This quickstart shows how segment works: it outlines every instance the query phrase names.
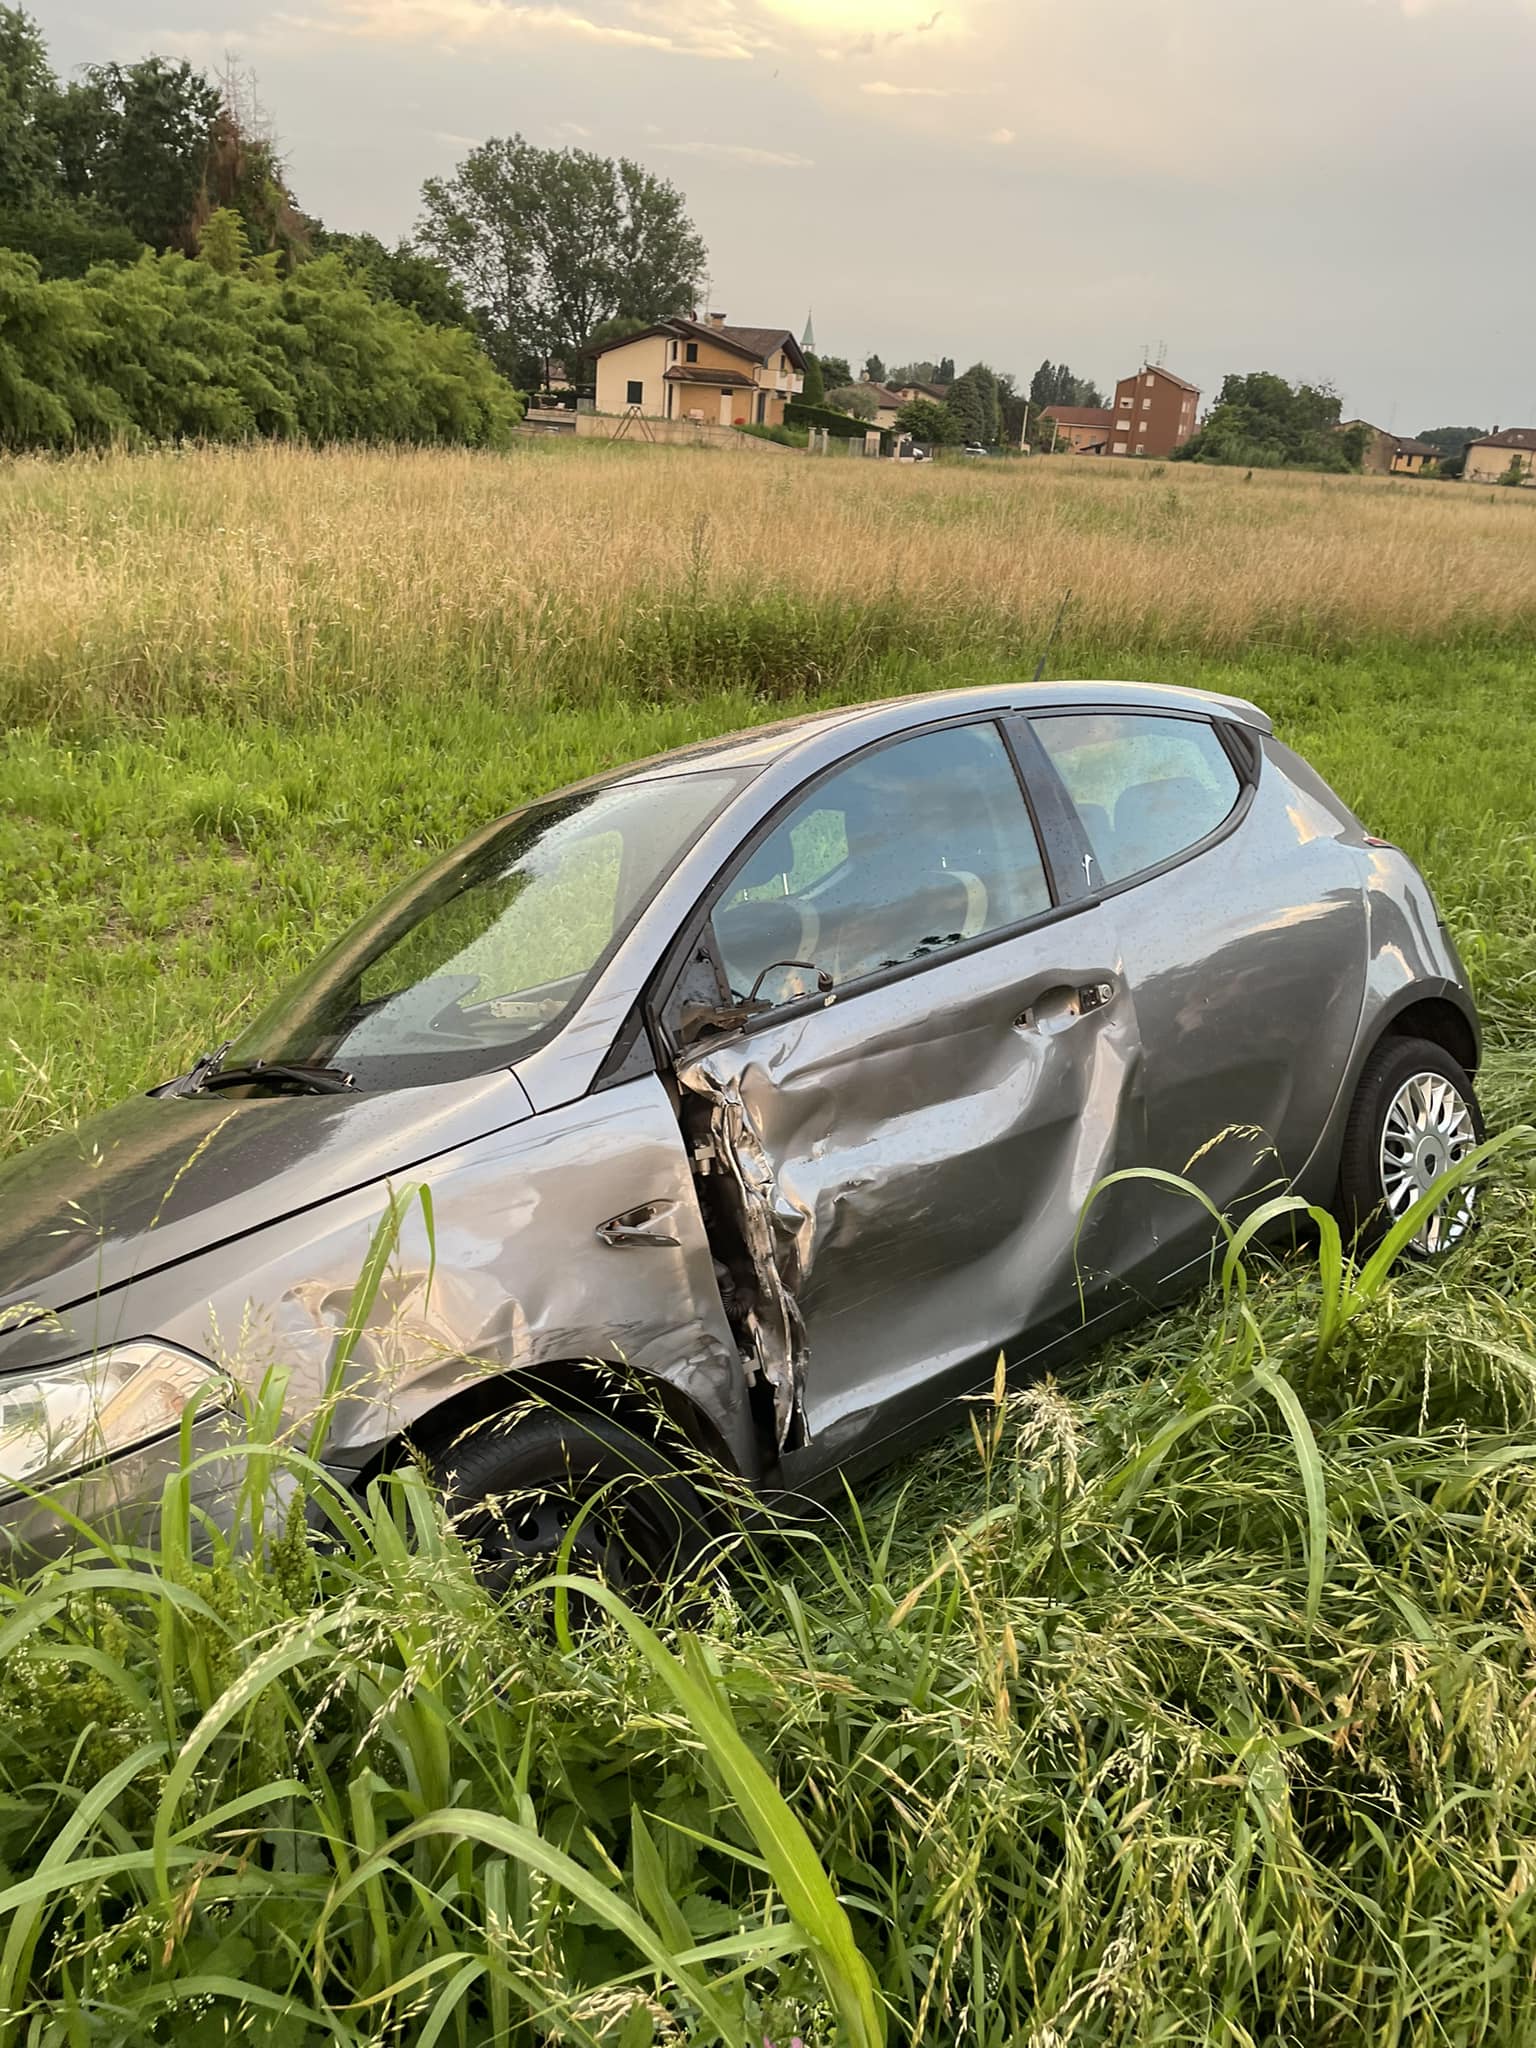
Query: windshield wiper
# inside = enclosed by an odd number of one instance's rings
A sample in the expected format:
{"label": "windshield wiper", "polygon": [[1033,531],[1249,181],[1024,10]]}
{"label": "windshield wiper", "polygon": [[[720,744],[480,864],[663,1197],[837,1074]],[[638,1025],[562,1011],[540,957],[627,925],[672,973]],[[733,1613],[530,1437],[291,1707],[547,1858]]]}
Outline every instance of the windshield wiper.
{"label": "windshield wiper", "polygon": [[233,1041],[229,1040],[212,1053],[201,1056],[187,1073],[149,1092],[160,1097],[183,1097],[228,1085],[248,1085],[271,1081],[318,1094],[347,1092],[356,1088],[353,1074],[332,1066],[257,1060],[245,1065],[227,1069],[221,1064]]}
{"label": "windshield wiper", "polygon": [[318,1094],[347,1092],[356,1088],[353,1074],[333,1066],[258,1060],[248,1064],[229,1068],[218,1066],[205,1071],[197,1085],[201,1093],[216,1088],[271,1082],[294,1086]]}

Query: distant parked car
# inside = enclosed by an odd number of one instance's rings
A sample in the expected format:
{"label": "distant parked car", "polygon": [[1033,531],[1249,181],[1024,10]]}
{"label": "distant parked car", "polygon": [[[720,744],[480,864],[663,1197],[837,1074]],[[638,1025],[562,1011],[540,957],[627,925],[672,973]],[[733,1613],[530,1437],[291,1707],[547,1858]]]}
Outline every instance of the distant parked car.
{"label": "distant parked car", "polygon": [[[216,1454],[234,1383],[287,1367],[286,1422],[353,1488],[414,1451],[479,1534],[487,1571],[553,1553],[580,1513],[577,1555],[643,1582],[689,1548],[706,1522],[698,1497],[613,1369],[646,1386],[692,1443],[766,1493],[823,1489],[906,1451],[991,1375],[998,1352],[1037,1373],[1207,1275],[1214,1227],[1198,1202],[1144,1177],[1089,1194],[1119,1168],[1186,1170],[1230,1213],[1287,1183],[1368,1234],[1403,1212],[1480,1139],[1478,1022],[1455,946],[1410,858],[1370,834],[1251,703],[1185,689],[1087,682],[944,693],[805,717],[603,775],[496,820],[384,900],[228,1047],[0,1171],[0,1523],[17,1544],[62,1544],[67,1519],[151,1508],[175,1462],[186,1409],[193,1448]],[[391,1187],[429,1190],[432,1222],[409,1210],[391,1272],[339,1383],[337,1343],[353,1285]],[[1458,1191],[1425,1216],[1415,1246],[1439,1256],[1467,1231],[1473,1196]],[[213,1455],[196,1470],[201,1503],[219,1516],[228,1469]]]}
{"label": "distant parked car", "polygon": [[976,443],[964,444],[961,450],[962,455],[969,457],[987,457],[990,451],[983,445]]}

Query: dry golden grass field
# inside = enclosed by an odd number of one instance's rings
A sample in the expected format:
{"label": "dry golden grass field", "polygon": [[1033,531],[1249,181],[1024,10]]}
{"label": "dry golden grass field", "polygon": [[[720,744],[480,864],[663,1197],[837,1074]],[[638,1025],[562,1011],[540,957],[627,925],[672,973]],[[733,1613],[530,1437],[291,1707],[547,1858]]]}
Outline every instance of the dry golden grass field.
{"label": "dry golden grass field", "polygon": [[22,717],[203,708],[222,699],[276,709],[453,679],[534,698],[746,682],[781,697],[893,656],[1013,653],[1036,642],[1070,587],[1065,649],[1225,658],[1261,650],[1345,651],[1366,644],[1483,645],[1536,635],[1536,492],[1065,458],[913,466],[778,455],[531,442],[510,455],[227,450],[7,467],[0,490],[0,710]]}

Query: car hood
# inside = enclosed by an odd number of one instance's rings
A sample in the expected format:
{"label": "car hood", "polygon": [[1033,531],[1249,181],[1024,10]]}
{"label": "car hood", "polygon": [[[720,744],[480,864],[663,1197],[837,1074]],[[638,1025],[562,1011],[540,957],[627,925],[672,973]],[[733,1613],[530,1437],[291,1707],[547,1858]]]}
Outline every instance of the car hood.
{"label": "car hood", "polygon": [[370,1182],[401,1174],[429,1157],[529,1117],[532,1109],[514,1073],[502,1071],[448,1084],[357,1096],[141,1097],[130,1100],[0,1166],[0,1320],[15,1324],[25,1306],[57,1311]]}

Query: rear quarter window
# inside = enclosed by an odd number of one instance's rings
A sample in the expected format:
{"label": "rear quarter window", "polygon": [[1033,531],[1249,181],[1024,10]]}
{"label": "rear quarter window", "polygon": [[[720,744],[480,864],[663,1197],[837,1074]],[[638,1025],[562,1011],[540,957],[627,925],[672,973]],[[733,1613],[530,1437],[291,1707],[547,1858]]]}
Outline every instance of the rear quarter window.
{"label": "rear quarter window", "polygon": [[1095,860],[1097,885],[1112,885],[1171,860],[1215,831],[1233,811],[1242,789],[1238,774],[1216,729],[1205,719],[1118,713],[1068,713],[1036,717],[1033,726],[1075,809]]}

